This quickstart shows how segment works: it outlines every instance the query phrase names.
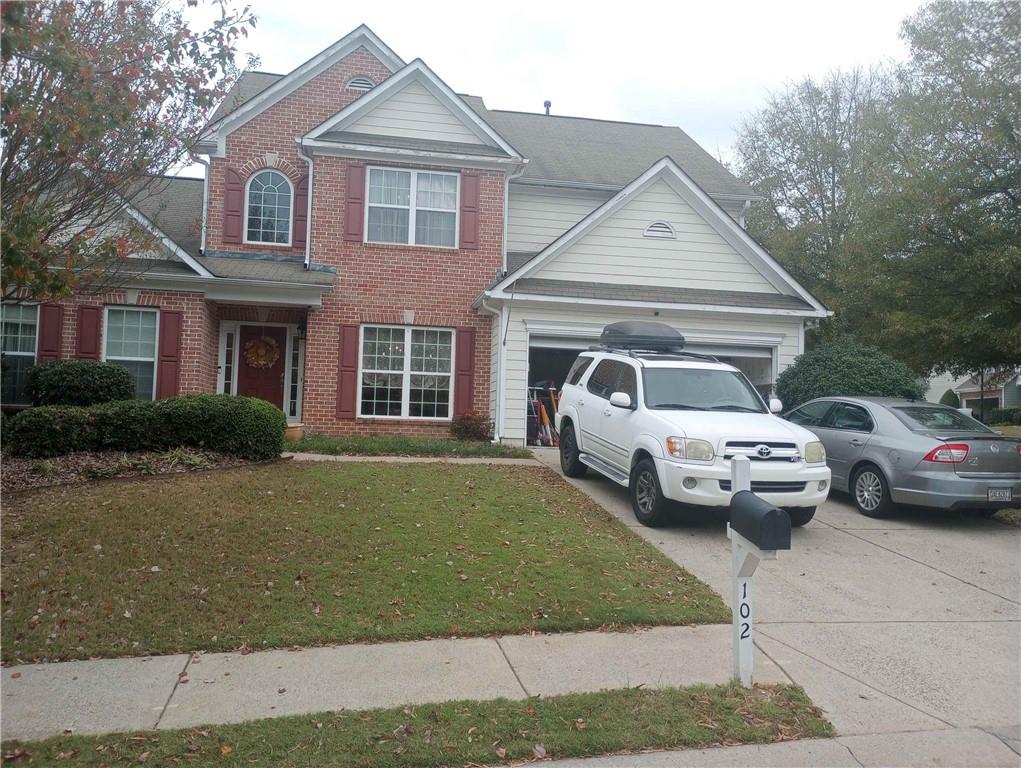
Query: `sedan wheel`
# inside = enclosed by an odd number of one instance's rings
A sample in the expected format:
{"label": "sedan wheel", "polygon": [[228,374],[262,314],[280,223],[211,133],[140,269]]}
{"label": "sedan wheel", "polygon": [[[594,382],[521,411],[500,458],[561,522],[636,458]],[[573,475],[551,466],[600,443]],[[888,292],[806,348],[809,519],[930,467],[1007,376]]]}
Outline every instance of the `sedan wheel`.
{"label": "sedan wheel", "polygon": [[885,479],[880,471],[872,465],[867,465],[856,471],[852,485],[852,494],[855,505],[860,512],[868,517],[879,518],[889,516],[894,510]]}

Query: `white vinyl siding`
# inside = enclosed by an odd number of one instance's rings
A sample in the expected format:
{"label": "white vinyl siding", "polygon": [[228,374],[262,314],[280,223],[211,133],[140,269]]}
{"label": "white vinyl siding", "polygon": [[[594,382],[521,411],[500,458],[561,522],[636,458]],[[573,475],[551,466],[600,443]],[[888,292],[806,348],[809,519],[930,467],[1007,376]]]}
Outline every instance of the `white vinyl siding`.
{"label": "white vinyl siding", "polygon": [[793,363],[798,354],[802,319],[756,315],[742,315],[736,308],[734,313],[684,312],[661,311],[654,319],[648,311],[590,305],[576,305],[568,307],[523,302],[520,298],[515,302],[508,328],[504,367],[501,376],[505,378],[503,407],[504,411],[502,438],[513,441],[524,441],[527,399],[526,392],[528,369],[529,325],[537,335],[536,327],[554,325],[565,328],[585,326],[595,339],[605,324],[642,317],[667,323],[691,338],[692,345],[698,345],[698,339],[714,338],[713,348],[730,344],[746,347],[763,345],[762,341],[748,340],[742,336],[770,335],[779,339],[776,345],[777,374]]}
{"label": "white vinyl siding", "polygon": [[613,193],[581,190],[571,190],[515,184],[511,184],[509,192],[508,219],[507,230],[508,252],[538,252],[544,248],[610,198]]}
{"label": "white vinyl siding", "polygon": [[412,82],[344,129],[353,133],[474,144],[485,144],[482,140],[420,83]]}
{"label": "white vinyl siding", "polygon": [[[529,277],[604,283],[772,293],[779,293],[768,281],[686,202],[663,181],[659,180]],[[668,221],[675,230],[676,239],[643,238],[644,229],[653,221]]]}

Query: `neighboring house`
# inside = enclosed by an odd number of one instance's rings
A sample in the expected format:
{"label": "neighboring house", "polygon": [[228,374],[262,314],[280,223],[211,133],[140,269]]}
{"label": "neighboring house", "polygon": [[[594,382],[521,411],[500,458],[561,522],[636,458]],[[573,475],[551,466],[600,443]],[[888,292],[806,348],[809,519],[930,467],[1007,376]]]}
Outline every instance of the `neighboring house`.
{"label": "neighboring house", "polygon": [[526,435],[527,386],[540,380],[560,385],[576,352],[594,342],[604,324],[623,319],[657,319],[681,329],[693,350],[716,354],[740,367],[764,393],[803,349],[805,324],[829,313],[743,230],[743,215],[757,196],[678,128],[487,109],[481,98],[456,94],[419,59],[406,64],[364,25],[288,74],[246,73],[213,116],[200,149],[209,157],[206,180],[168,179],[160,204],[140,214],[165,236],[166,253],[142,279],[106,296],[6,309],[2,349],[29,362],[69,357],[118,361],[133,370],[141,397],[214,391],[262,397],[281,406],[291,423],[325,434],[398,432],[443,436],[453,416],[472,410],[491,413],[499,439],[520,443]]}
{"label": "neighboring house", "polygon": [[987,414],[994,408],[1006,408],[1021,407],[1021,375],[1017,372],[1008,372],[1000,375],[972,376],[953,388],[960,398],[961,407],[970,409],[977,415],[983,412]]}

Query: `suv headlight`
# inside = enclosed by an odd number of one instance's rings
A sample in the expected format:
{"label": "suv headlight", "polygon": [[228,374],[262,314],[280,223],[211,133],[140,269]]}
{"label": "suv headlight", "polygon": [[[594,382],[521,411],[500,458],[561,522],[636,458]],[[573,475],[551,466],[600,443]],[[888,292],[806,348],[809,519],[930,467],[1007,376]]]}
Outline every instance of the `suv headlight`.
{"label": "suv headlight", "polygon": [[715,454],[712,444],[705,440],[679,437],[670,437],[666,439],[667,452],[674,458],[705,462],[713,461]]}
{"label": "suv headlight", "polygon": [[818,441],[805,444],[805,463],[814,464],[824,464],[826,461],[826,452],[823,443]]}

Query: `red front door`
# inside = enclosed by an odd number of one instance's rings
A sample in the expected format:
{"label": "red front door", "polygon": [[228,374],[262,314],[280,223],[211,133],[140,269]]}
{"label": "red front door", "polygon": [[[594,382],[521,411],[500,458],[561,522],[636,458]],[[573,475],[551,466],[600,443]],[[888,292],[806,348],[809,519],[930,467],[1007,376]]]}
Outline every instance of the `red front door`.
{"label": "red front door", "polygon": [[240,331],[237,395],[250,396],[266,400],[283,409],[284,380],[287,336],[286,328],[280,327],[242,325]]}

